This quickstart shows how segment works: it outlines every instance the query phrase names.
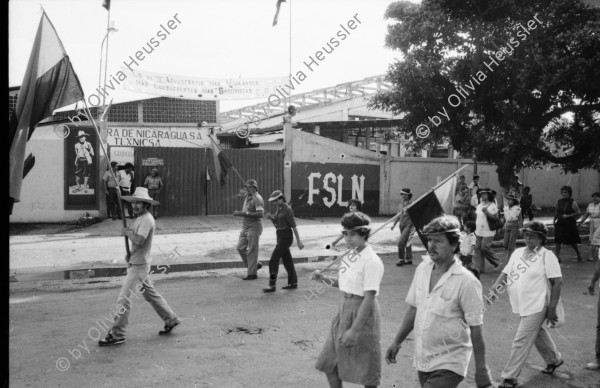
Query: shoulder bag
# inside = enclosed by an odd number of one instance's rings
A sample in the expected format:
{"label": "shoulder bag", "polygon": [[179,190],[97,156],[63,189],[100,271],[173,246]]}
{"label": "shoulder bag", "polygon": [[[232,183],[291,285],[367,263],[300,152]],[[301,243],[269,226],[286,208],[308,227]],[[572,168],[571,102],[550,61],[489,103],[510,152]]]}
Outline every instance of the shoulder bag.
{"label": "shoulder bag", "polygon": [[495,231],[501,229],[504,225],[505,222],[504,217],[501,216],[499,212],[495,215],[489,215],[489,213],[487,213],[487,208],[491,205],[489,205],[485,208],[486,210],[486,217],[488,222],[488,226],[491,231]]}

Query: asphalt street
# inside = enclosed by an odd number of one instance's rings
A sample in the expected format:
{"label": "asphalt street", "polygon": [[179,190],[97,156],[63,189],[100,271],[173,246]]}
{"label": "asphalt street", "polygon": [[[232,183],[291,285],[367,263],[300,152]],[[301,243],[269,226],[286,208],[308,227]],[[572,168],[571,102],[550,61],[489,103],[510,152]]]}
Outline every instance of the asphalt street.
{"label": "asphalt street", "polygon": [[[185,323],[169,336],[157,336],[163,322],[144,300],[135,301],[126,342],[114,347],[98,347],[97,340],[105,335],[111,309],[115,306],[122,277],[68,281],[11,283],[9,321],[10,387],[327,387],[325,376],[313,367],[341,298],[339,291],[308,280],[313,269],[324,267],[327,263],[298,264],[299,289],[265,294],[260,290],[267,285],[268,273],[260,269],[258,281],[242,281],[244,269],[224,269],[153,276],[157,288]],[[567,320],[564,327],[551,331],[566,363],[551,377],[541,374],[544,362],[534,349],[520,378],[523,387],[566,388],[600,388],[600,372],[585,370],[584,365],[593,359],[597,296],[587,295],[586,288],[594,266],[592,262],[577,263],[569,248],[565,248],[563,266],[563,297]],[[404,302],[418,259],[413,266],[395,267],[395,259],[385,258],[385,272],[379,299],[382,313],[382,349],[386,349],[398,329],[407,306]],[[486,312],[484,331],[488,364],[497,383],[502,368],[507,361],[518,318],[511,313],[508,297],[504,296]],[[417,373],[412,365],[413,341],[409,338],[400,351],[397,365],[382,364],[382,387],[418,387]],[[491,286],[497,275],[492,272],[482,275],[484,291]],[[474,387],[472,359],[467,377],[460,387]],[[278,287],[286,284],[285,272],[281,266]],[[590,253],[585,247],[584,258]]]}

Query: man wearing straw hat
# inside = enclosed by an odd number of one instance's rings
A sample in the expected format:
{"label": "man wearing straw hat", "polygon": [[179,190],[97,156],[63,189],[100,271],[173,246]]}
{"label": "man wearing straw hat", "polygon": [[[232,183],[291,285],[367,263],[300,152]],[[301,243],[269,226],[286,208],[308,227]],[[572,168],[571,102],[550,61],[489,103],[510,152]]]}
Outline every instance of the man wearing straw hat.
{"label": "man wearing straw hat", "polygon": [[396,357],[401,345],[411,332],[414,332],[414,364],[418,371],[419,380],[422,387],[433,388],[456,388],[467,374],[471,353],[475,355],[475,382],[478,387],[488,387],[492,386],[490,373],[485,360],[485,347],[482,330],[484,309],[481,284],[469,270],[463,267],[461,263],[455,256],[460,250],[460,221],[455,216],[443,216],[435,219],[425,226],[423,233],[429,237],[428,250],[431,260],[422,262],[417,268],[406,299],[410,307],[394,340],[388,349],[385,358],[388,363],[396,363]]}
{"label": "man wearing straw hat", "polygon": [[128,237],[132,243],[131,256],[128,260],[127,275],[122,286],[117,303],[117,313],[114,319],[114,323],[106,338],[98,342],[100,346],[118,345],[124,342],[132,304],[132,298],[139,298],[139,292],[142,292],[144,299],[148,301],[164,322],[164,329],[159,331],[159,335],[169,334],[173,330],[180,325],[181,321],[169,306],[165,300],[155,289],[149,275],[151,260],[151,251],[155,222],[153,217],[148,211],[151,206],[160,204],[149,196],[146,188],[138,187],[132,196],[125,196],[121,199],[132,203],[134,212],[138,216],[131,228],[123,227],[122,235]]}
{"label": "man wearing straw hat", "polygon": [[94,151],[92,145],[86,140],[87,134],[82,130],[78,131],[79,143],[75,143],[75,151],[76,155],[75,160],[75,165],[76,169],[75,173],[77,186],[72,192],[77,192],[82,190],[81,183],[81,178],[83,178],[83,187],[85,194],[89,188],[88,182],[91,175],[92,156],[94,156]]}
{"label": "man wearing straw hat", "polygon": [[262,220],[264,213],[264,201],[258,192],[257,180],[252,179],[246,180],[246,198],[242,210],[234,212],[234,216],[238,216],[243,217],[243,223],[238,242],[237,249],[244,263],[248,267],[247,276],[242,280],[253,280],[257,279],[257,270],[263,267],[258,261],[259,243],[259,238],[263,231]]}

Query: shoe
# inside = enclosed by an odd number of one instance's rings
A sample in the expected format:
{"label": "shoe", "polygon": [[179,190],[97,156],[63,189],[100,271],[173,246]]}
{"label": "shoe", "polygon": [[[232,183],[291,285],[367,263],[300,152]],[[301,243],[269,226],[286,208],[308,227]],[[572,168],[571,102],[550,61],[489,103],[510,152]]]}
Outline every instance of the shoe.
{"label": "shoe", "polygon": [[412,260],[406,260],[405,263],[407,265],[412,265]]}
{"label": "shoe", "polygon": [[256,280],[258,278],[257,275],[249,275],[247,276],[241,279],[244,280]]}
{"label": "shoe", "polygon": [[263,288],[262,292],[263,291],[265,293],[275,292],[276,290],[276,288],[274,287],[270,287],[268,288]]}
{"label": "shoe", "polygon": [[112,336],[113,335],[109,333],[106,337],[105,339],[99,341],[99,346],[108,346],[117,345],[125,342],[125,338],[116,338]]}
{"label": "shoe", "polygon": [[498,388],[512,388],[517,387],[518,384],[516,379],[504,379],[503,383],[498,386]]}
{"label": "shoe", "polygon": [[405,264],[404,260],[399,260],[396,264],[396,266],[403,266]]}
{"label": "shoe", "polygon": [[282,289],[286,290],[291,289],[296,289],[298,288],[297,284],[290,284],[292,285],[287,285],[282,287]]}
{"label": "shoe", "polygon": [[175,323],[170,325],[165,325],[163,330],[161,330],[159,331],[159,335],[165,335],[170,333],[176,328],[181,325],[182,321],[179,321]]}
{"label": "shoe", "polygon": [[263,266],[260,262],[257,264],[257,270],[260,270]]}
{"label": "shoe", "polygon": [[586,369],[593,370],[599,370],[600,368],[600,360],[596,360],[592,362],[591,362],[586,365]]}
{"label": "shoe", "polygon": [[548,364],[545,370],[540,371],[545,374],[552,375],[557,368],[564,364],[564,360],[560,360],[560,361],[554,364]]}

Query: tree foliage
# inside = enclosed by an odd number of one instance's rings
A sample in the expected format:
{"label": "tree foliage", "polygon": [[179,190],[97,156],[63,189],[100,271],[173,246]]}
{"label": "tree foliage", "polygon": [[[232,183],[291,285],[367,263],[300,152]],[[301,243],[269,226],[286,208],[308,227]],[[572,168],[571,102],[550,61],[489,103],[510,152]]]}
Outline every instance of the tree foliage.
{"label": "tree foliage", "polygon": [[[600,170],[600,9],[590,7],[577,0],[424,0],[420,5],[406,1],[391,3],[384,17],[396,22],[387,27],[386,46],[402,51],[403,58],[390,65],[387,76],[394,88],[377,94],[370,106],[404,115],[401,131],[412,135],[417,148],[447,140],[462,154],[472,153],[480,160],[496,165],[501,186],[507,188],[514,173],[525,167],[539,167],[550,162],[570,172],[590,167]],[[427,138],[414,137],[416,128],[424,123],[431,131]]]}

